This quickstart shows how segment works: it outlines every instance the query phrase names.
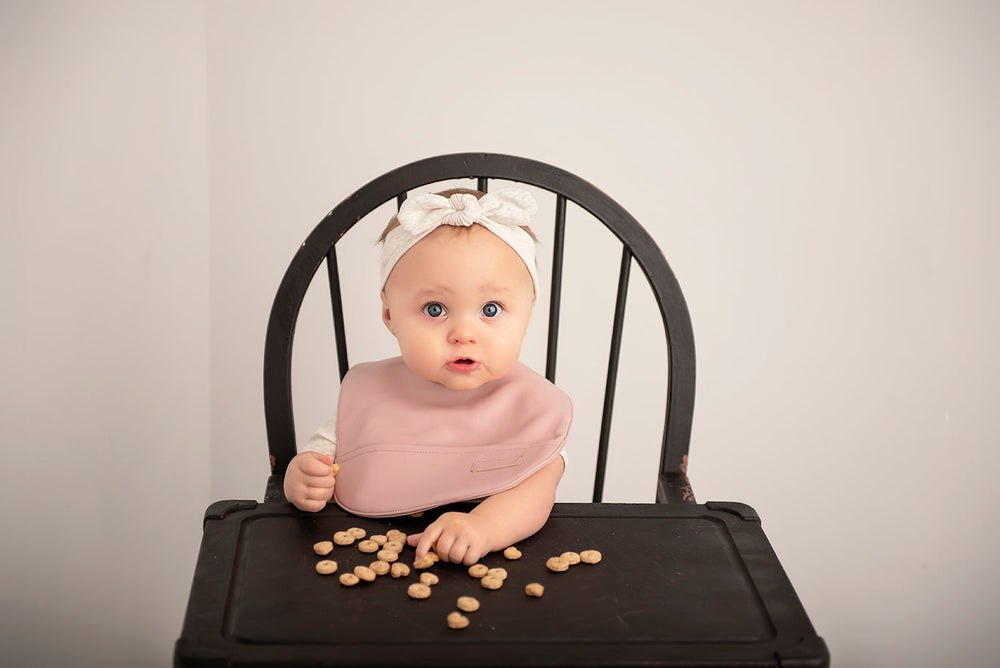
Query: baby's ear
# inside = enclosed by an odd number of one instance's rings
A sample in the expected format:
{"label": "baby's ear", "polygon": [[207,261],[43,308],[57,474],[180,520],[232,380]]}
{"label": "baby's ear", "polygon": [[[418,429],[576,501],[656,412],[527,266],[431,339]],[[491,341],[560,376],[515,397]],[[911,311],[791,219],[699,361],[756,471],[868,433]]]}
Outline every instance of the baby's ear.
{"label": "baby's ear", "polygon": [[382,309],[382,319],[385,325],[389,330],[390,332],[394,334],[394,329],[391,322],[391,316],[390,311],[384,290],[381,291]]}

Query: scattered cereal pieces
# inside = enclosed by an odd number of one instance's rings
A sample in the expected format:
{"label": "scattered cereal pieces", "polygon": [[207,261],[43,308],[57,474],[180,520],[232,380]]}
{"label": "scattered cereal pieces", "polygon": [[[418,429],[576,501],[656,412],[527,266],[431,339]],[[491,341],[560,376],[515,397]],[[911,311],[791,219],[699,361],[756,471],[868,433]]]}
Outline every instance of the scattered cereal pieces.
{"label": "scattered cereal pieces", "polygon": [[379,551],[379,545],[371,540],[363,540],[358,543],[358,548],[361,552],[366,553],[373,553]]}
{"label": "scattered cereal pieces", "polygon": [[384,546],[388,541],[387,535],[373,535],[368,538],[375,543],[380,546]]}
{"label": "scattered cereal pieces", "polygon": [[330,541],[322,541],[314,544],[313,548],[315,553],[322,556],[328,555],[333,549],[333,543]]}
{"label": "scattered cereal pieces", "polygon": [[358,576],[353,573],[342,573],[339,578],[341,584],[348,587],[353,586],[359,583],[360,579]]}
{"label": "scattered cereal pieces", "polygon": [[378,551],[376,556],[379,561],[389,563],[395,562],[398,560],[399,554],[391,550],[384,549],[379,551]]}
{"label": "scattered cereal pieces", "polygon": [[358,527],[352,527],[346,531],[357,540],[363,539],[366,535],[366,531]]}
{"label": "scattered cereal pieces", "polygon": [[413,583],[407,588],[407,595],[414,599],[427,599],[431,594],[431,589],[428,585],[420,583]]}
{"label": "scattered cereal pieces", "polygon": [[336,561],[330,560],[323,560],[316,563],[315,570],[322,575],[326,575],[331,574],[337,571],[338,565]]}
{"label": "scattered cereal pieces", "polygon": [[469,618],[457,611],[452,611],[447,617],[447,624],[450,629],[463,629],[469,626]]}
{"label": "scattered cereal pieces", "polygon": [[516,546],[512,546],[505,549],[503,553],[504,557],[510,560],[516,560],[521,558],[522,554],[520,550]]}
{"label": "scattered cereal pieces", "polygon": [[391,576],[396,579],[410,575],[410,568],[404,563],[400,562],[396,562],[391,565]]}
{"label": "scattered cereal pieces", "polygon": [[503,568],[492,568],[488,570],[487,576],[494,576],[498,577],[502,580],[505,580],[508,576],[508,572]]}
{"label": "scattered cereal pieces", "polygon": [[377,576],[380,576],[388,574],[390,570],[390,566],[387,562],[383,561],[375,561],[370,564],[369,567]]}
{"label": "scattered cereal pieces", "polygon": [[480,605],[479,601],[475,598],[470,596],[462,596],[457,599],[457,606],[461,611],[468,612],[474,612],[479,609]]}
{"label": "scattered cereal pieces", "polygon": [[595,564],[600,562],[602,558],[602,554],[596,550],[585,550],[580,553],[580,559],[583,563],[590,564]]}
{"label": "scattered cereal pieces", "polygon": [[416,518],[420,518],[424,515],[424,511],[419,511],[414,513],[410,514],[410,517]]}
{"label": "scattered cereal pieces", "polygon": [[525,591],[526,595],[530,597],[541,597],[544,592],[544,588],[542,584],[536,583],[531,583],[525,586]]}
{"label": "scattered cereal pieces", "polygon": [[565,552],[561,555],[561,558],[567,561],[568,565],[572,566],[580,563],[581,559],[580,555],[578,553],[569,551],[571,552]]}
{"label": "scattered cereal pieces", "polygon": [[404,532],[396,529],[392,529],[386,532],[387,541],[397,541],[401,543],[405,543],[407,536]]}
{"label": "scattered cereal pieces", "polygon": [[546,562],[546,566],[550,571],[557,572],[563,572],[568,570],[569,564],[563,557],[551,557]]}
{"label": "scattered cereal pieces", "polygon": [[489,570],[488,567],[483,564],[476,564],[468,568],[468,572],[470,576],[479,579],[487,575]]}
{"label": "scattered cereal pieces", "polygon": [[440,561],[440,557],[437,552],[432,550],[428,552],[426,556],[431,559],[433,563],[436,563]]}
{"label": "scattered cereal pieces", "polygon": [[504,580],[498,576],[494,575],[487,575],[480,580],[482,587],[491,590],[497,590],[502,587]]}
{"label": "scattered cereal pieces", "polygon": [[439,580],[438,576],[436,574],[428,572],[423,572],[420,577],[420,583],[425,585],[432,586],[438,584]]}
{"label": "scattered cereal pieces", "polygon": [[414,568],[419,570],[426,569],[432,566],[435,562],[430,556],[426,556],[422,558],[415,561],[413,565]]}
{"label": "scattered cereal pieces", "polygon": [[348,532],[344,531],[334,533],[333,542],[341,546],[345,546],[353,544],[356,540],[355,537]]}
{"label": "scattered cereal pieces", "polygon": [[354,568],[354,573],[358,578],[367,582],[375,581],[376,573],[370,568],[366,566],[360,565]]}

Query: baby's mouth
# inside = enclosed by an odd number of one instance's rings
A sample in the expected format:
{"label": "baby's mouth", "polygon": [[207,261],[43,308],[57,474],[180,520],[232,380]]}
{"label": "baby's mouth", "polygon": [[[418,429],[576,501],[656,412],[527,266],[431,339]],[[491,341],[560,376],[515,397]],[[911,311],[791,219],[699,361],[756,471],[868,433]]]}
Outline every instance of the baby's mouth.
{"label": "baby's mouth", "polygon": [[449,363],[448,367],[455,372],[470,372],[479,368],[480,364],[475,360],[468,358],[458,358]]}
{"label": "baby's mouth", "polygon": [[457,359],[453,362],[456,364],[465,365],[471,365],[475,363],[474,360],[467,358],[459,358],[461,359]]}

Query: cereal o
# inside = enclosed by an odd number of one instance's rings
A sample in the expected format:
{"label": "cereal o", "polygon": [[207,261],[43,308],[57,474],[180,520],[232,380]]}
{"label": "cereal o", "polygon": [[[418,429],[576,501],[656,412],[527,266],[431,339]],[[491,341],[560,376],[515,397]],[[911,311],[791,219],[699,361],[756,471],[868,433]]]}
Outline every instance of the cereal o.
{"label": "cereal o", "polygon": [[369,567],[377,576],[386,575],[390,570],[390,566],[387,562],[381,561],[375,561],[370,564]]}
{"label": "cereal o", "polygon": [[363,539],[366,535],[366,531],[358,527],[352,527],[346,531],[357,540]]}
{"label": "cereal o", "polygon": [[564,553],[560,555],[570,566],[578,564],[581,560],[579,554],[575,552],[570,551]]}
{"label": "cereal o", "polygon": [[510,560],[516,560],[521,558],[522,554],[520,550],[514,546],[512,546],[505,549],[503,553],[504,557]]}
{"label": "cereal o", "polygon": [[488,570],[487,575],[492,575],[498,577],[502,580],[505,580],[508,576],[508,572],[503,568],[492,568]]}
{"label": "cereal o", "polygon": [[483,564],[476,564],[468,568],[468,572],[470,576],[478,579],[486,576],[489,570],[488,567]]}
{"label": "cereal o", "polygon": [[388,531],[385,534],[389,542],[390,541],[397,541],[401,543],[405,543],[407,536],[404,532],[396,529],[392,529]]}
{"label": "cereal o", "polygon": [[372,553],[377,552],[379,548],[378,544],[371,540],[362,540],[358,545],[359,550],[364,553]]}
{"label": "cereal o", "polygon": [[333,543],[330,541],[322,541],[314,544],[313,548],[315,553],[322,556],[328,555],[333,549]]}
{"label": "cereal o", "polygon": [[415,599],[427,599],[431,594],[431,588],[427,585],[420,583],[413,583],[408,587],[407,592],[408,596]]}
{"label": "cereal o", "polygon": [[354,543],[356,539],[349,532],[343,531],[334,533],[333,542],[341,546],[345,546],[350,545]]}
{"label": "cereal o", "polygon": [[397,554],[402,552],[404,548],[404,543],[400,541],[393,540],[389,539],[383,547],[383,551],[384,550],[390,551],[398,553]]}
{"label": "cereal o", "polygon": [[410,573],[410,568],[404,563],[400,562],[396,562],[391,565],[390,573],[392,577],[397,579],[401,577],[407,577]]}
{"label": "cereal o", "polygon": [[360,565],[354,568],[354,573],[358,578],[367,582],[375,581],[376,573],[370,568],[366,566]]}
{"label": "cereal o", "polygon": [[438,576],[432,573],[428,572],[423,572],[420,577],[420,583],[430,586],[438,584],[439,580]]}
{"label": "cereal o", "polygon": [[531,583],[525,586],[525,591],[526,595],[532,597],[541,597],[544,592],[544,587],[539,583]]}
{"label": "cereal o", "polygon": [[470,622],[466,616],[457,611],[454,611],[447,616],[447,624],[450,629],[462,629],[468,627]]}
{"label": "cereal o", "polygon": [[563,572],[568,570],[569,564],[563,557],[551,557],[546,561],[546,566],[550,571],[557,572]]}
{"label": "cereal o", "polygon": [[492,590],[497,590],[502,587],[504,580],[496,575],[487,575],[480,580],[481,586],[484,588]]}
{"label": "cereal o", "polygon": [[358,584],[359,580],[358,576],[353,573],[342,573],[339,578],[341,584],[345,586],[353,586]]}
{"label": "cereal o", "polygon": [[390,563],[398,561],[399,554],[391,550],[387,550],[383,549],[383,550],[378,551],[376,556],[379,561]]}
{"label": "cereal o", "polygon": [[420,570],[425,569],[431,567],[435,563],[433,559],[428,556],[422,558],[415,561],[413,565],[414,568]]}
{"label": "cereal o", "polygon": [[384,546],[388,540],[387,536],[383,535],[373,535],[368,538],[380,546]]}
{"label": "cereal o", "polygon": [[602,554],[596,550],[585,550],[580,553],[580,558],[583,563],[590,564],[595,564],[600,562],[602,558]]}
{"label": "cereal o", "polygon": [[322,560],[317,563],[315,567],[317,573],[324,575],[332,574],[337,571],[338,565],[336,561],[330,560]]}
{"label": "cereal o", "polygon": [[468,612],[474,612],[478,610],[480,606],[479,601],[475,598],[470,596],[462,596],[457,599],[457,606],[461,611]]}

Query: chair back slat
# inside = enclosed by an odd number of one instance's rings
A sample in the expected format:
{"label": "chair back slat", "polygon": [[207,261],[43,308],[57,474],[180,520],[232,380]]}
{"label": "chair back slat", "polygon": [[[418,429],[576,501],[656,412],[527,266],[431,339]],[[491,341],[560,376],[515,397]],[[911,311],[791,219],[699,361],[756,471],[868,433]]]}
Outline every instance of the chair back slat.
{"label": "chair back slat", "polygon": [[593,501],[599,503],[602,499],[608,449],[617,379],[625,311],[632,255],[627,246],[623,246],[611,340],[606,384],[599,437]]}
{"label": "chair back slat", "polygon": [[478,177],[477,180],[477,190],[484,193],[488,193],[488,178],[484,177]]}
{"label": "chair back slat", "polygon": [[346,337],[344,322],[338,263],[335,245],[331,245],[326,257],[326,262],[330,295],[340,379],[343,380],[349,368]]}
{"label": "chair back slat", "polygon": [[551,273],[550,299],[547,341],[546,366],[545,376],[551,382],[555,383],[555,376],[557,356],[563,263],[565,235],[566,198],[561,195],[557,195],[556,203],[553,242],[553,255]]}

